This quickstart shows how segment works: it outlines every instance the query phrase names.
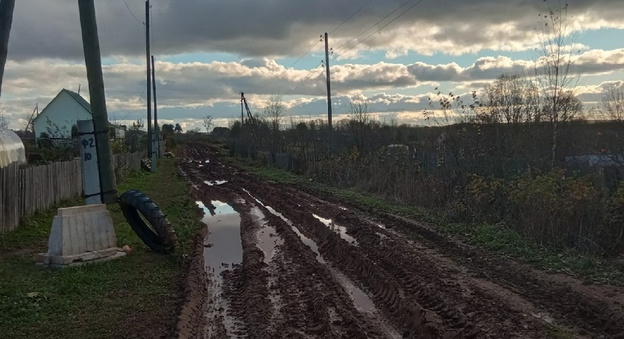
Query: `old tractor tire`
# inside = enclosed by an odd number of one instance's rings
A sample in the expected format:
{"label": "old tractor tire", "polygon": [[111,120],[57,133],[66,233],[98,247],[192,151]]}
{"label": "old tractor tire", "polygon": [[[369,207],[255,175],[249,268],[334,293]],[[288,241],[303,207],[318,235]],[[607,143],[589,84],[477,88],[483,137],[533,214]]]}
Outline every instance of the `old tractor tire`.
{"label": "old tractor tire", "polygon": [[168,253],[174,250],[177,240],[176,234],[167,218],[161,211],[157,205],[143,193],[137,190],[130,190],[123,193],[119,198],[120,207],[127,221],[138,236],[148,247],[157,252],[162,253]]}

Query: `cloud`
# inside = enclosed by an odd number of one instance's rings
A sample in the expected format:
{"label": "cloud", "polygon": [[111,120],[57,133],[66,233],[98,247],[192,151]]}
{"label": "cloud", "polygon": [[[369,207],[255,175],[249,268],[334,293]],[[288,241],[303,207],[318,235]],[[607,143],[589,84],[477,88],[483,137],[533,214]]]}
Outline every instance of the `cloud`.
{"label": "cloud", "polygon": [[[170,119],[189,118],[197,119],[211,113],[216,119],[240,115],[240,92],[244,91],[255,113],[260,111],[270,95],[282,94],[289,113],[295,115],[317,114],[326,110],[325,74],[322,68],[307,70],[287,68],[271,58],[247,58],[239,62],[181,63],[157,61],[156,66],[159,113]],[[535,61],[515,60],[502,56],[477,58],[470,66],[462,67],[455,63],[435,64],[416,62],[408,65],[383,62],[368,64],[352,63],[332,66],[332,83],[333,101],[337,110],[345,110],[349,100],[365,93],[373,111],[388,113],[413,110],[428,103],[422,93],[439,85],[457,93],[478,90],[504,73],[534,74]],[[22,61],[9,60],[6,66],[2,97],[4,112],[17,120],[30,113],[36,102],[42,108],[63,88],[75,90],[81,85],[83,96],[88,97],[88,87],[84,63],[49,59],[30,59]],[[140,117],[145,106],[145,65],[120,60],[117,64],[105,65],[103,69],[108,109],[120,119]],[[610,50],[589,50],[575,57],[575,66],[582,75],[593,76],[624,70],[624,49]],[[588,88],[584,88],[585,97],[595,101]]]}
{"label": "cloud", "polygon": [[[383,50],[391,58],[412,51],[423,54],[443,53],[455,55],[477,52],[486,49],[497,51],[518,51],[535,48],[538,38],[534,30],[538,25],[537,13],[546,13],[548,9],[543,1],[507,0],[471,0],[425,1],[400,17],[397,16],[412,4],[400,8],[403,0],[372,1],[351,20],[330,35],[330,43],[337,53],[342,53],[358,44],[347,56],[358,55],[360,50]],[[173,55],[197,52],[220,52],[249,57],[297,56],[309,49],[310,43],[318,40],[319,34],[338,26],[363,4],[358,0],[321,0],[304,2],[287,0],[262,1],[248,0],[229,1],[171,0],[152,0],[153,51],[161,55]],[[36,58],[56,58],[77,60],[82,58],[82,45],[77,2],[73,0],[19,0],[16,5],[8,56],[13,60],[24,60]],[[128,9],[123,1],[103,1],[95,3],[102,53],[105,57],[120,56],[142,57],[144,50],[144,0],[127,0]],[[571,29],[578,31],[606,28],[624,29],[624,9],[619,0],[570,0],[568,18]],[[316,44],[316,50],[322,50],[322,44]]]}

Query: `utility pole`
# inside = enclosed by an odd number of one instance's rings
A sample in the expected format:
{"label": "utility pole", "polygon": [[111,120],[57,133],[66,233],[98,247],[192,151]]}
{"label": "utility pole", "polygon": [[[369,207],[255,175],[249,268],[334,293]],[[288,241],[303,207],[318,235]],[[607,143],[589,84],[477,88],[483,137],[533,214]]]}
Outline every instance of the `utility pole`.
{"label": "utility pole", "polygon": [[331,94],[330,75],[329,56],[328,37],[328,33],[324,33],[325,51],[325,60],[326,74],[327,92],[328,114],[328,121],[329,129],[332,130],[332,113]]}
{"label": "utility pole", "polygon": [[8,45],[13,15],[14,10],[15,0],[0,0],[0,96],[1,94],[2,80],[5,66],[8,54]]}
{"label": "utility pole", "polygon": [[152,85],[153,89],[154,109],[154,136],[155,144],[154,142],[155,148],[154,155],[152,158],[152,169],[156,168],[156,158],[160,157],[160,146],[159,129],[157,115],[157,104],[156,91],[155,70],[155,66],[154,57],[152,54],[151,57]]}
{"label": "utility pole", "polygon": [[[146,40],[146,65],[147,69],[146,76],[147,89],[146,87],[147,111],[147,152],[147,156],[151,159],[153,151],[153,138],[152,133],[151,110],[151,83],[150,60],[151,52],[150,54],[149,17],[149,11],[150,7],[149,0],[146,0],[145,5],[145,12]],[[154,164],[152,164],[152,171],[154,171]]]}
{"label": "utility pole", "polygon": [[241,128],[244,124],[244,114],[243,101],[244,95],[242,91],[241,93],[241,97],[240,101],[241,105]]}
{"label": "utility pole", "polygon": [[112,204],[117,203],[115,178],[111,160],[111,155],[110,142],[108,132],[108,120],[102,71],[100,50],[95,11],[94,4],[94,0],[78,0],[84,53],[89,87],[90,103],[92,111],[95,140],[98,162],[101,201],[106,204]]}

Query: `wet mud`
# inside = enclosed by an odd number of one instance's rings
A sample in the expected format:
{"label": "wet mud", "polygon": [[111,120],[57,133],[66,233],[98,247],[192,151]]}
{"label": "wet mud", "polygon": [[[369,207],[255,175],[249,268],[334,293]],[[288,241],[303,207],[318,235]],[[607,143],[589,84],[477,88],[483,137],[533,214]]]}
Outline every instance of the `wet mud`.
{"label": "wet mud", "polygon": [[624,337],[624,290],[617,287],[585,286],[573,278],[547,274],[442,236],[425,224],[379,211],[361,211],[346,203],[290,186],[264,181],[221,162],[209,146],[188,145],[180,165],[181,173],[191,182],[193,195],[205,212],[204,220],[208,231],[203,240],[204,300],[196,303],[192,316],[200,320],[186,322],[196,326],[191,333],[200,338],[548,338],[557,333],[568,333],[575,337],[593,337],[612,338]]}

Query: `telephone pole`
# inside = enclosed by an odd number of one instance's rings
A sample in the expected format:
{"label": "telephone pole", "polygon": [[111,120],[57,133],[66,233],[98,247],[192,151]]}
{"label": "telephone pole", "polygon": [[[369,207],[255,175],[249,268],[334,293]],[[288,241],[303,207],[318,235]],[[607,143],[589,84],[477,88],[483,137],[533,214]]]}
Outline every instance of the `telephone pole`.
{"label": "telephone pole", "polygon": [[8,46],[13,15],[15,3],[15,0],[0,0],[0,92],[1,94],[2,81],[5,65],[7,59],[8,53]]}
{"label": "telephone pole", "polygon": [[241,128],[244,124],[244,112],[243,101],[244,95],[242,91],[241,93],[241,97],[240,101],[241,105]]}
{"label": "telephone pole", "polygon": [[94,0],[78,0],[83,47],[89,87],[90,103],[92,111],[96,151],[97,151],[101,202],[107,204],[113,204],[117,202],[115,181],[111,158],[110,142],[108,132],[108,121],[102,72],[101,61],[101,57],[94,4]]}
{"label": "telephone pole", "polygon": [[324,33],[325,51],[325,60],[326,74],[327,92],[328,114],[328,124],[331,131],[332,129],[332,112],[331,95],[330,72],[329,60],[328,33]]}
{"label": "telephone pole", "polygon": [[160,157],[160,146],[159,129],[157,115],[157,104],[156,91],[155,70],[155,66],[154,57],[155,56],[151,55],[151,64],[152,80],[154,108],[154,140],[155,140],[154,144],[155,146],[154,155],[152,158],[152,168],[156,168],[156,158]]}
{"label": "telephone pole", "polygon": [[[146,42],[146,65],[147,69],[146,76],[147,89],[146,87],[147,115],[147,156],[151,159],[153,151],[153,138],[152,133],[151,110],[151,81],[150,60],[151,52],[150,54],[149,15],[149,11],[150,7],[149,0],[146,0],[145,5],[145,10]],[[152,164],[152,170],[154,170],[154,164]]]}

